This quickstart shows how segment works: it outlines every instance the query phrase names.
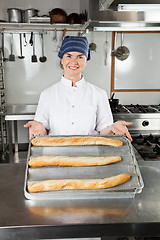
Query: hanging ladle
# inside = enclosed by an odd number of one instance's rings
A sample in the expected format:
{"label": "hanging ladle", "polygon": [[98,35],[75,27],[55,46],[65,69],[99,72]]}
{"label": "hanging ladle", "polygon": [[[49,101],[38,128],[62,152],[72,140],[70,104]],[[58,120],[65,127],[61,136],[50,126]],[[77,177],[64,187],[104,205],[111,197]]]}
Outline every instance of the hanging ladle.
{"label": "hanging ladle", "polygon": [[123,40],[124,34],[122,31],[121,36],[121,46],[116,49],[117,50],[112,51],[112,56],[115,56],[117,59],[122,61],[127,59],[128,58],[130,53],[129,49],[125,46],[123,44]]}
{"label": "hanging ladle", "polygon": [[47,57],[45,56],[44,55],[44,44],[43,33],[41,33],[42,47],[42,57],[39,58],[40,62],[42,62],[42,63],[47,61]]}
{"label": "hanging ladle", "polygon": [[37,57],[35,53],[35,34],[31,35],[33,36],[32,40],[33,42],[33,46],[32,44],[33,48],[33,55],[31,57],[31,62],[37,62],[37,60],[38,62]]}
{"label": "hanging ladle", "polygon": [[11,54],[9,56],[9,61],[15,61],[15,55],[13,53],[13,33],[11,33]]}
{"label": "hanging ladle", "polygon": [[96,51],[97,46],[96,45],[93,40],[93,36],[94,32],[92,30],[92,41],[89,45],[89,49],[92,51]]}
{"label": "hanging ladle", "polygon": [[24,59],[25,58],[22,54],[22,40],[21,33],[19,34],[20,38],[20,56],[17,57],[20,59]]}

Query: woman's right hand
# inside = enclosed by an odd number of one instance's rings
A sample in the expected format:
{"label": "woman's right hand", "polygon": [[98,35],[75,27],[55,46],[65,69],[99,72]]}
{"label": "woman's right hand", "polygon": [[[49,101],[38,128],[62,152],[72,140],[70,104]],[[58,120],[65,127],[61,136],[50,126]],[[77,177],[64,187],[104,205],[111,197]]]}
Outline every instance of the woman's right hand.
{"label": "woman's right hand", "polygon": [[29,128],[29,137],[30,139],[35,136],[43,135],[47,135],[47,131],[44,127],[42,123],[37,121],[29,121],[28,123],[24,125],[25,128]]}

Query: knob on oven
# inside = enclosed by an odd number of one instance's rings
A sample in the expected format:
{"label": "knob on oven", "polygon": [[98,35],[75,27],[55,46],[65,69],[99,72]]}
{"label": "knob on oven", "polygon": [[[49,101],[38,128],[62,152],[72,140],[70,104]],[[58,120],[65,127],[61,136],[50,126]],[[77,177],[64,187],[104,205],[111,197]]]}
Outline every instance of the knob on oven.
{"label": "knob on oven", "polygon": [[145,120],[142,122],[143,127],[144,126],[145,127],[149,125],[149,121]]}

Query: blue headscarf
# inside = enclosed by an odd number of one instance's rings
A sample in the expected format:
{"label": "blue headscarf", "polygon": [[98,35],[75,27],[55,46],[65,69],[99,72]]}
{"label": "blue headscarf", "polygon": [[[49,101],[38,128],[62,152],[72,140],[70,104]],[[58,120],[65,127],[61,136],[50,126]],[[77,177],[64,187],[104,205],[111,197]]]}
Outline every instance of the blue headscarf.
{"label": "blue headscarf", "polygon": [[59,58],[62,59],[63,55],[68,52],[78,52],[82,53],[86,56],[87,60],[90,60],[90,51],[88,41],[86,37],[76,36],[66,36],[63,41],[60,49],[58,55]]}

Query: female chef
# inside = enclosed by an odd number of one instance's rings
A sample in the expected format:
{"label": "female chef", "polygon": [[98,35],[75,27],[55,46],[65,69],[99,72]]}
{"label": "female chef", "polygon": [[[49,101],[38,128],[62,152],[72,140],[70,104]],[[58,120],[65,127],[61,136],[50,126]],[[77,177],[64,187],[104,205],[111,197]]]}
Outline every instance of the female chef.
{"label": "female chef", "polygon": [[87,82],[82,74],[88,60],[90,60],[90,54],[89,45],[86,37],[74,36],[66,36],[63,41],[58,56],[61,60],[64,70],[64,74],[58,82],[46,89],[41,93],[34,121],[29,121],[24,127],[29,127],[29,137],[31,138],[38,135],[44,135],[48,134],[53,135],[82,135],[105,134],[119,134],[127,137],[132,141],[130,134],[127,127],[132,124],[131,122],[119,121],[113,123],[113,119],[109,103],[106,92],[89,82]]}

